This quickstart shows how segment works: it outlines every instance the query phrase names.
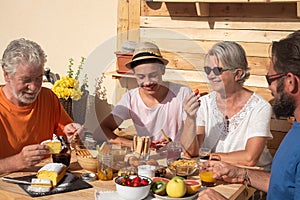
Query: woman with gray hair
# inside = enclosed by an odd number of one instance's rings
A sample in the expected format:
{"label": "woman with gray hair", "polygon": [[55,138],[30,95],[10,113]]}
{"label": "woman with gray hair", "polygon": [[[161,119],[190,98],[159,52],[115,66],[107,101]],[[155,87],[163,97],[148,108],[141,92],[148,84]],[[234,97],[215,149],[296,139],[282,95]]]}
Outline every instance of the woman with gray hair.
{"label": "woman with gray hair", "polygon": [[187,155],[192,156],[198,156],[200,146],[211,149],[211,158],[220,160],[234,164],[250,166],[256,165],[264,168],[268,170],[271,164],[272,158],[266,146],[266,141],[272,138],[270,131],[270,122],[272,110],[270,104],[259,95],[243,87],[244,82],[250,75],[245,51],[238,43],[225,41],[216,44],[209,50],[205,60],[206,65],[204,69],[213,91],[199,99],[198,95],[192,94],[185,100],[184,107],[187,114],[181,141]]}

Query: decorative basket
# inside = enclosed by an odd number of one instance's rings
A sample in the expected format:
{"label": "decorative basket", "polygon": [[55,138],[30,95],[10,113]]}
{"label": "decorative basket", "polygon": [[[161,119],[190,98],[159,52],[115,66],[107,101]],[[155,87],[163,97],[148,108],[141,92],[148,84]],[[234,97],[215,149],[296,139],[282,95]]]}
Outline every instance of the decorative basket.
{"label": "decorative basket", "polygon": [[60,98],[60,100],[59,98],[60,102],[70,117],[73,119],[72,106],[72,100],[71,98],[65,99]]}

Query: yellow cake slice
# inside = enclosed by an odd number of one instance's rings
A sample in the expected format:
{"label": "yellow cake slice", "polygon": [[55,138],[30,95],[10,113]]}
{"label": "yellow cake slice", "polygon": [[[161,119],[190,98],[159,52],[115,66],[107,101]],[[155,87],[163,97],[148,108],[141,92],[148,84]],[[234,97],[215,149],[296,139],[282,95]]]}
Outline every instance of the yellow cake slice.
{"label": "yellow cake slice", "polygon": [[49,163],[44,166],[38,171],[37,176],[40,179],[47,179],[52,181],[52,185],[55,186],[59,183],[59,182],[64,176],[66,172],[67,168],[64,164],[60,163]]}
{"label": "yellow cake slice", "polygon": [[52,154],[56,154],[60,152],[61,150],[61,142],[59,140],[53,139],[55,140],[46,140],[41,143],[41,144],[46,145],[47,145],[49,149],[49,153]]}

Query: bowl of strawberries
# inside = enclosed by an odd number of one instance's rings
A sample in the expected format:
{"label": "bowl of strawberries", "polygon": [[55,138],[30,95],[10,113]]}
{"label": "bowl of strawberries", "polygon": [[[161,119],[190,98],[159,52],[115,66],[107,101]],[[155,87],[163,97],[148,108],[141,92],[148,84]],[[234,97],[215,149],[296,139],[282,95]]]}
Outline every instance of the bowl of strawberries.
{"label": "bowl of strawberries", "polygon": [[143,199],[147,197],[151,187],[152,181],[149,177],[137,175],[125,175],[125,174],[115,178],[116,189],[119,196],[127,200],[136,200]]}

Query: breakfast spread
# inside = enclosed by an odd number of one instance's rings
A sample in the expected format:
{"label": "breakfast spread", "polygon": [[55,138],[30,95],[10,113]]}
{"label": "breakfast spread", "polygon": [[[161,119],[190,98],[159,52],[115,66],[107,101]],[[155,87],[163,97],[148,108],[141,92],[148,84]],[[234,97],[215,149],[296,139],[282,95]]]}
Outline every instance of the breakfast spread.
{"label": "breakfast spread", "polygon": [[[82,180],[87,181],[84,176],[93,174],[95,179],[102,180],[112,180],[116,172],[119,177],[124,177],[117,183],[123,186],[138,187],[150,185],[148,190],[152,191],[152,194],[167,197],[179,198],[184,197],[189,197],[199,191],[199,182],[185,181],[176,173],[174,177],[165,181],[165,177],[168,168],[172,171],[178,171],[178,168],[189,168],[188,173],[197,168],[197,161],[181,159],[166,163],[168,167],[160,165],[159,164],[156,159],[149,158],[150,152],[150,146],[151,142],[149,137],[143,137],[135,136],[133,140],[133,153],[124,156],[120,150],[112,149],[112,145],[105,142],[96,150],[98,155],[97,159],[93,156],[90,150],[86,149],[84,145],[78,146],[74,149],[79,163],[80,158],[89,159],[94,159],[96,162],[96,170],[92,173],[86,173],[82,175]],[[49,163],[42,167],[37,173],[37,178],[32,178],[30,184],[27,188],[28,191],[34,193],[44,193],[48,194],[55,191],[60,187],[59,182],[63,182],[62,180],[66,173],[67,167],[61,163]],[[50,151],[54,156],[56,152],[61,152],[62,146],[63,144],[57,139],[43,141],[42,144],[48,145]],[[142,165],[154,167],[154,171],[151,167],[153,175],[147,177],[152,177],[153,179],[148,179],[140,178],[138,182],[138,176],[143,174],[137,168]],[[112,165],[107,165],[105,156],[112,156],[109,160],[114,161]],[[155,181],[155,178],[159,178],[159,181]],[[129,179],[130,176],[135,177]]]}
{"label": "breakfast spread", "polygon": [[60,152],[62,148],[61,142],[57,139],[53,139],[55,140],[46,140],[41,143],[41,144],[46,145],[47,145],[49,149],[49,153],[52,154],[56,154],[60,153]]}
{"label": "breakfast spread", "polygon": [[52,181],[52,185],[55,186],[57,185],[59,181],[63,178],[66,172],[67,168],[64,164],[60,163],[49,163],[44,166],[38,171],[37,176],[40,179],[47,179]]}

